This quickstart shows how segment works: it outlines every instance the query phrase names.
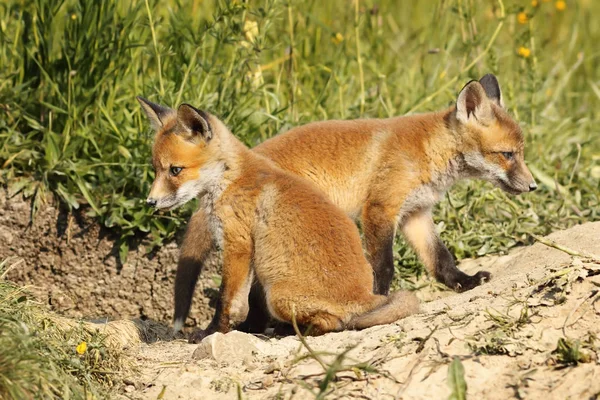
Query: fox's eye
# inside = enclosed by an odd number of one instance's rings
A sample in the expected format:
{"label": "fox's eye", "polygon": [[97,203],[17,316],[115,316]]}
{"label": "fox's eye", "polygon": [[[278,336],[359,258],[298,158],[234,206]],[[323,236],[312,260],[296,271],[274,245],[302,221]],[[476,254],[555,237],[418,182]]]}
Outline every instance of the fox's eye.
{"label": "fox's eye", "polygon": [[170,168],[170,172],[172,176],[176,176],[181,172],[183,168],[181,167],[171,166]]}
{"label": "fox's eye", "polygon": [[514,153],[512,152],[502,152],[503,157],[507,160],[512,160],[514,157]]}

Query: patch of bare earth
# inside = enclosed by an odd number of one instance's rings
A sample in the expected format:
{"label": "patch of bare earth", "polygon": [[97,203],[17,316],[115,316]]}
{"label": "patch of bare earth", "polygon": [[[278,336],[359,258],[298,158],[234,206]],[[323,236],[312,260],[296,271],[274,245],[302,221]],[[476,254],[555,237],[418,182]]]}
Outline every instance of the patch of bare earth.
{"label": "patch of bare earth", "polygon": [[[65,316],[98,320],[124,318],[140,318],[168,324],[171,320],[173,309],[173,285],[179,251],[176,242],[169,243],[151,254],[142,242],[130,252],[126,264],[119,261],[118,238],[107,229],[103,228],[82,212],[69,213],[50,202],[41,207],[31,223],[31,204],[18,196],[8,198],[5,191],[0,188],[0,261],[9,258],[21,262],[9,271],[7,278],[19,284],[28,285],[37,298],[51,310]],[[199,281],[190,320],[193,324],[202,324],[211,319],[214,310],[211,300],[215,298],[219,285],[212,279],[218,272],[216,256],[214,262],[208,263]]]}
{"label": "patch of bare earth", "polygon": [[[599,343],[597,336],[600,331],[600,262],[584,255],[600,255],[600,222],[583,224],[551,235],[549,239],[583,255],[574,256],[540,243],[513,251],[509,255],[466,261],[459,266],[470,274],[484,268],[494,274],[492,281],[469,292],[460,294],[423,290],[418,294],[429,301],[423,304],[422,312],[391,325],[305,338],[314,355],[295,337],[273,338],[258,337],[238,332],[211,335],[199,345],[190,345],[181,340],[137,345],[133,354],[140,369],[127,380],[131,384],[124,388],[123,396],[136,399],[229,399],[238,397],[254,399],[314,398],[324,386],[328,398],[417,399],[448,398],[451,392],[448,380],[448,366],[456,356],[461,360],[467,385],[467,398],[504,399],[510,398],[591,399],[600,395]],[[326,370],[339,370],[325,386]],[[324,367],[313,356],[320,358]]]}

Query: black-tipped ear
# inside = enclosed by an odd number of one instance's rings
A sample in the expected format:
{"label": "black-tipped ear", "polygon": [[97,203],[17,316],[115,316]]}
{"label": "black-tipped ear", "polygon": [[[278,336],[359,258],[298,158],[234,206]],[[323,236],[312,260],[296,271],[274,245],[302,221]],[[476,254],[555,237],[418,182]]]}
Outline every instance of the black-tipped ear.
{"label": "black-tipped ear", "polygon": [[491,105],[491,101],[488,97],[483,87],[478,81],[473,80],[466,84],[459,94],[456,105],[457,119],[466,124],[470,119],[474,119],[481,124],[486,125],[494,117]]}
{"label": "black-tipped ear", "polygon": [[496,103],[500,107],[504,108],[504,105],[500,88],[499,83],[495,75],[491,74],[487,74],[482,77],[479,81],[486,93],[489,99]]}
{"label": "black-tipped ear", "polygon": [[188,104],[182,104],[178,107],[177,114],[178,125],[188,134],[187,140],[195,140],[199,138],[209,141],[212,137],[212,129],[209,120],[208,114]]}
{"label": "black-tipped ear", "polygon": [[175,112],[170,108],[153,103],[146,99],[138,95],[136,98],[142,107],[148,118],[154,130],[158,130],[164,126],[164,122],[168,116]]}

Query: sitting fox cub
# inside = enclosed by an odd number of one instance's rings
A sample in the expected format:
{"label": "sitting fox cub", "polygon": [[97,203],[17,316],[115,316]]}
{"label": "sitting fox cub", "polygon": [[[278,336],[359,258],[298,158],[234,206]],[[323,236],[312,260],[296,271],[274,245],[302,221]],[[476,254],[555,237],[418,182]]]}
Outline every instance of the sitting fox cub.
{"label": "sitting fox cub", "polygon": [[153,149],[153,164],[156,174],[147,203],[161,209],[172,209],[196,197],[200,198],[204,226],[208,227],[210,237],[223,251],[222,285],[215,315],[207,329],[196,331],[189,340],[197,342],[212,332],[228,332],[230,324],[230,312],[234,303],[247,301],[253,279],[259,284],[269,313],[278,320],[291,323],[294,314],[299,326],[312,326],[314,335],[344,329],[358,329],[391,322],[418,311],[418,301],[412,293],[398,292],[388,297],[373,294],[373,273],[370,264],[364,257],[358,232],[352,220],[328,200],[323,193],[309,182],[280,169],[267,159],[249,150],[231,134],[224,124],[215,117],[184,103],[175,111],[157,106],[143,99],[138,98],[157,132]]}
{"label": "sitting fox cub", "polygon": [[[456,267],[453,257],[438,236],[432,217],[432,208],[455,182],[463,178],[479,178],[489,181],[512,194],[535,190],[537,186],[524,161],[523,135],[518,125],[504,109],[500,88],[495,76],[488,74],[479,81],[470,81],[459,94],[456,105],[444,111],[392,118],[317,122],[298,127],[270,139],[254,148],[253,152],[268,158],[284,170],[309,180],[326,193],[330,200],[352,218],[361,221],[364,233],[366,252],[375,274],[375,294],[388,294],[393,274],[393,242],[398,226],[429,272],[440,282],[457,291],[469,290],[490,278],[490,274],[482,270],[473,276],[466,275]],[[190,221],[180,257],[175,286],[175,329],[181,328],[188,314],[195,284],[205,258],[212,248],[203,211],[199,210]],[[253,304],[252,295],[250,312],[260,312]]]}

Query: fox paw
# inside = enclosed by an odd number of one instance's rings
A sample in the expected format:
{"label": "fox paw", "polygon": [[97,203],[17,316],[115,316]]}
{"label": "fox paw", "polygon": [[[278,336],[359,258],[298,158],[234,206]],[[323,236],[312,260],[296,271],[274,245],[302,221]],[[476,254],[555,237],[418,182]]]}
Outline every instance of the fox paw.
{"label": "fox paw", "polygon": [[491,280],[491,273],[487,271],[480,271],[472,276],[468,276],[455,284],[453,289],[458,292],[463,292],[468,291],[478,286]]}
{"label": "fox paw", "polygon": [[192,344],[196,344],[200,343],[203,339],[213,333],[207,329],[206,330],[202,329],[195,329],[190,335],[188,339],[188,343]]}
{"label": "fox paw", "polygon": [[263,321],[255,322],[247,320],[239,324],[234,329],[245,333],[256,334],[262,334],[265,332],[267,325],[267,321]]}

